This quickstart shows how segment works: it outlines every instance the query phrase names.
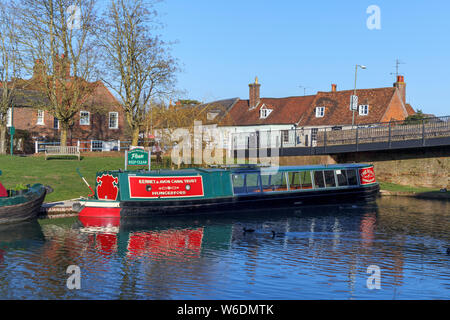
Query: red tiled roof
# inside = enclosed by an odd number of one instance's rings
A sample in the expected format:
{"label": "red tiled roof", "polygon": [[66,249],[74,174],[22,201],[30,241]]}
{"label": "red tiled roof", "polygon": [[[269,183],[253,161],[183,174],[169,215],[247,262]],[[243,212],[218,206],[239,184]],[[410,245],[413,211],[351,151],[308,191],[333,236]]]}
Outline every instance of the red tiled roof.
{"label": "red tiled roof", "polygon": [[408,116],[413,115],[416,113],[412,107],[408,102],[406,105],[405,103],[405,107],[408,113]]}
{"label": "red tiled roof", "polygon": [[[236,126],[253,125],[287,124],[293,124],[298,122],[302,116],[309,108],[315,97],[316,96],[301,96],[299,97],[275,98],[261,98],[260,102],[257,107],[250,109],[249,106],[249,100],[238,100],[234,106],[230,110],[228,115],[231,120],[232,124]],[[273,110],[267,118],[263,119],[260,118],[260,110],[264,104],[266,108]]]}
{"label": "red tiled roof", "polygon": [[[318,92],[313,102],[305,115],[300,122],[299,126],[343,125],[352,124],[352,112],[350,109],[350,98],[354,91],[352,90],[344,90],[346,91],[328,92]],[[364,124],[381,122],[384,114],[385,114],[396,91],[396,87],[388,87],[386,88],[362,89],[355,91],[358,98],[358,105],[369,105],[369,115],[361,116],[358,111],[355,111],[355,124]],[[316,117],[316,107],[325,107],[325,113],[323,117]]]}

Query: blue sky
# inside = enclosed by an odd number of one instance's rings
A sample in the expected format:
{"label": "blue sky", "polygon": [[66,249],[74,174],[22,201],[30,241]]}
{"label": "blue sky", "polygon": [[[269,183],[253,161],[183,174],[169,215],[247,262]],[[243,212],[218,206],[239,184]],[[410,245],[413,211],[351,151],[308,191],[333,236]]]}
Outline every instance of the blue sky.
{"label": "blue sky", "polygon": [[[286,0],[282,1],[232,0],[223,1],[209,0],[166,0],[157,6],[161,20],[166,27],[160,32],[165,40],[178,41],[173,47],[173,54],[181,63],[183,70],[178,76],[178,87],[186,93],[181,97],[207,101],[233,97],[248,98],[248,85],[257,75],[261,84],[261,97],[285,97],[305,94],[302,86],[308,87],[305,93],[310,94],[320,90],[329,91],[332,83],[337,83],[338,90],[353,89],[355,64],[364,64],[368,69],[358,71],[358,88],[388,87],[394,82],[395,61],[398,57],[404,64],[400,65],[400,72],[404,75],[407,86],[407,101],[424,112],[439,115],[450,115],[450,104],[446,98],[450,87],[449,35],[450,31],[450,1],[361,1],[314,1]],[[380,9],[381,30],[368,30],[366,22],[371,15],[365,12],[370,5],[377,5]]]}

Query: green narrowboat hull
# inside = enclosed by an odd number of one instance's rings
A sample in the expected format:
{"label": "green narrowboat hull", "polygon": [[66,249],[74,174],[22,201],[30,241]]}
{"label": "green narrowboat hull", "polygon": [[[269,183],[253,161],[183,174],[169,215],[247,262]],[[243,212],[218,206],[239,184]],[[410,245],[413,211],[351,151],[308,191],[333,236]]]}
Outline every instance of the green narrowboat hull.
{"label": "green narrowboat hull", "polygon": [[341,165],[292,166],[279,167],[274,170],[250,166],[245,166],[228,169],[210,169],[196,168],[173,171],[169,170],[153,171],[106,171],[97,173],[95,193],[95,198],[84,201],[84,207],[80,207],[80,217],[137,217],[179,214],[192,215],[200,213],[216,213],[259,208],[263,209],[285,207],[293,207],[348,202],[367,202],[374,201],[380,189],[374,175],[373,164],[343,164]]}
{"label": "green narrowboat hull", "polygon": [[13,223],[37,218],[40,212],[47,190],[42,184],[35,184],[29,188],[24,193],[8,197],[0,197],[0,224]]}

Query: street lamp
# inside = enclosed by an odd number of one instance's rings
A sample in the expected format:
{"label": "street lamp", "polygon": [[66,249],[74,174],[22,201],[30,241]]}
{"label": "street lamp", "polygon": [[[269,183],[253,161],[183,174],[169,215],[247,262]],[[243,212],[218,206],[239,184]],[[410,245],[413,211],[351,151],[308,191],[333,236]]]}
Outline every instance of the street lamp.
{"label": "street lamp", "polygon": [[[354,94],[354,99],[356,99],[356,92],[357,76],[357,72],[359,66],[362,69],[366,69],[367,67],[363,65],[358,65],[358,63],[355,67],[355,77]],[[354,101],[352,101],[352,127],[354,126],[355,118],[355,108],[354,110],[353,105]]]}

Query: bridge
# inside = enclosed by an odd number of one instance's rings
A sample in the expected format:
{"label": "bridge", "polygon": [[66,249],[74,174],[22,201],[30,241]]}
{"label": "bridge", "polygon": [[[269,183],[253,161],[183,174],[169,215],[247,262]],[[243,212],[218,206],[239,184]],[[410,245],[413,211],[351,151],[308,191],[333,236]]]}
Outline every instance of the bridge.
{"label": "bridge", "polygon": [[393,150],[410,149],[421,149],[450,146],[450,116],[445,116],[406,121],[401,121],[356,125],[347,129],[338,126],[317,128],[308,128],[309,132],[306,136],[304,143],[298,144],[299,136],[305,136],[305,128],[278,131],[271,131],[270,135],[277,137],[274,145],[267,147],[260,144],[260,133],[248,136],[244,148],[233,148],[235,156],[240,158],[244,157],[271,156],[274,147],[278,156],[287,157],[292,156],[323,155]]}

